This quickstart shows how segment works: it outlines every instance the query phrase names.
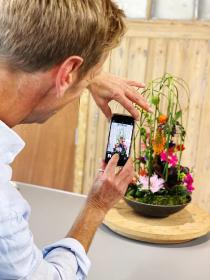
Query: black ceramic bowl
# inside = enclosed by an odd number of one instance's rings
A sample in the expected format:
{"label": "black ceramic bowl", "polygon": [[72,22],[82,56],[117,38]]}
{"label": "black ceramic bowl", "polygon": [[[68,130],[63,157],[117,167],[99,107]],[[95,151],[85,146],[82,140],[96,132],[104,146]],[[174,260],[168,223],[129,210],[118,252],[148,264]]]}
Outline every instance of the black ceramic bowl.
{"label": "black ceramic bowl", "polygon": [[129,199],[126,197],[124,197],[124,199],[129,206],[133,208],[135,212],[139,213],[140,215],[148,217],[152,217],[163,218],[180,211],[186,207],[191,201],[191,197],[189,195],[189,202],[185,204],[181,205],[170,206],[158,205],[152,205],[139,202]]}

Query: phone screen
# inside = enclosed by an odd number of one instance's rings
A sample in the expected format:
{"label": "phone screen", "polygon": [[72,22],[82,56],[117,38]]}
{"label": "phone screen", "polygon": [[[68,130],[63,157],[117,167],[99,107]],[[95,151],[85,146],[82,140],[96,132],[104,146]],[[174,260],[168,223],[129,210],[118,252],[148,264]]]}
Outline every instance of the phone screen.
{"label": "phone screen", "polygon": [[115,153],[119,153],[119,159],[118,166],[124,166],[128,159],[129,158],[131,149],[133,132],[134,128],[134,120],[132,117],[123,115],[113,115],[110,127],[110,129],[107,148],[106,153],[106,157],[105,161],[108,162]]}

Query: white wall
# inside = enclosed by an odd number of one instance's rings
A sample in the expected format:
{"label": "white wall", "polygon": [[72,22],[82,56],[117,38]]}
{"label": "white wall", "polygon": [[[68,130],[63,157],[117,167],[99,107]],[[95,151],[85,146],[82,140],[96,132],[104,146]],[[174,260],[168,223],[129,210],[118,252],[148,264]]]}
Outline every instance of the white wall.
{"label": "white wall", "polygon": [[[190,20],[194,18],[195,13],[194,9],[195,5],[199,1],[199,7],[198,12],[199,18],[204,19],[210,19],[210,0],[157,0],[153,0],[152,11],[152,17],[154,18],[165,19]],[[146,18],[147,4],[147,0],[113,0],[118,3],[121,8],[125,10],[127,17],[135,19],[139,19]]]}
{"label": "white wall", "polygon": [[132,18],[144,18],[146,17],[147,1],[148,0],[115,0],[119,5],[126,13],[127,17]]}
{"label": "white wall", "polygon": [[199,14],[199,18],[204,19],[210,19],[210,0],[200,0]]}
{"label": "white wall", "polygon": [[153,17],[157,18],[166,19],[178,19],[189,20],[193,18],[194,16],[194,4],[195,4],[194,0],[155,0],[154,3]]}

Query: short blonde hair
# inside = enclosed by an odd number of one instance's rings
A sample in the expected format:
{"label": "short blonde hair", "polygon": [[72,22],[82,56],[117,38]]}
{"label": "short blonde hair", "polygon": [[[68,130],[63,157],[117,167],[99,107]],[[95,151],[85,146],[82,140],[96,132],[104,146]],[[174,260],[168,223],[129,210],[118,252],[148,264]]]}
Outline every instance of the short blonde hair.
{"label": "short blonde hair", "polygon": [[117,45],[124,33],[125,25],[123,19],[125,14],[110,0],[0,0],[0,59],[6,62],[15,69],[27,72],[32,72],[49,70],[52,67],[61,63],[70,56],[75,55],[81,56],[84,60],[82,71],[86,72],[99,62],[103,54]]}

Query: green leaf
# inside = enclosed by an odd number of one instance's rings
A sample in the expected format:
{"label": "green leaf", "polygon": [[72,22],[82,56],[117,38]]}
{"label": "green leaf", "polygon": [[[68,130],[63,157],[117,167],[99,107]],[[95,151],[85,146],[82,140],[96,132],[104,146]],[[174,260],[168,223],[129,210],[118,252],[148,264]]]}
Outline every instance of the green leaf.
{"label": "green leaf", "polygon": [[179,112],[176,112],[175,116],[175,120],[178,120],[182,115],[182,111],[177,111]]}
{"label": "green leaf", "polygon": [[156,107],[160,102],[160,100],[159,96],[152,96],[151,99],[151,104],[155,105]]}
{"label": "green leaf", "polygon": [[140,135],[142,136],[146,136],[146,129],[143,127],[141,127],[140,130]]}

